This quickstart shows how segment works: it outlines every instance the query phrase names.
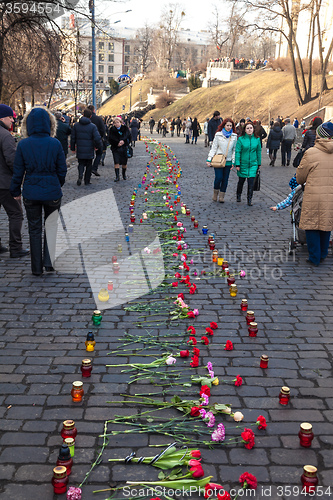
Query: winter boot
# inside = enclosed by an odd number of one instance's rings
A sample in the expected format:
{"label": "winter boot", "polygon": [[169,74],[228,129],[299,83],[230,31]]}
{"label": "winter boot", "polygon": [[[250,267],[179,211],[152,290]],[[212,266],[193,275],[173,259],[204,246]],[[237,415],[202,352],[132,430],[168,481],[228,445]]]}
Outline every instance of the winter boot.
{"label": "winter boot", "polygon": [[220,192],[219,195],[219,201],[220,203],[224,203],[225,192]]}
{"label": "winter boot", "polygon": [[124,168],[122,168],[122,174],[123,180],[124,180],[128,179],[126,177],[126,169]]}
{"label": "winter boot", "polygon": [[114,182],[116,182],[120,181],[119,172],[119,168],[117,169],[115,169],[116,179],[115,177]]}
{"label": "winter boot", "polygon": [[216,202],[217,200],[218,195],[219,191],[218,189],[214,189],[213,197],[212,200]]}
{"label": "winter boot", "polygon": [[252,206],[252,201],[253,191],[253,187],[250,189],[248,189],[247,198],[247,202],[248,206]]}

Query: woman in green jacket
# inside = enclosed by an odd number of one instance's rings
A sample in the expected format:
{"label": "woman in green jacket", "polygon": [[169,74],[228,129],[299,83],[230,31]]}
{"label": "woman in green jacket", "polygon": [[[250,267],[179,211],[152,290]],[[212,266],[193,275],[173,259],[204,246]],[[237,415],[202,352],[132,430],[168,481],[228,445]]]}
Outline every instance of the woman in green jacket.
{"label": "woman in green jacket", "polygon": [[237,202],[241,202],[241,197],[242,191],[246,178],[248,183],[247,201],[249,206],[252,206],[253,186],[257,171],[261,164],[261,148],[260,139],[256,136],[253,123],[248,121],[240,137],[237,142],[235,156],[235,163],[238,177],[239,177],[237,188]]}

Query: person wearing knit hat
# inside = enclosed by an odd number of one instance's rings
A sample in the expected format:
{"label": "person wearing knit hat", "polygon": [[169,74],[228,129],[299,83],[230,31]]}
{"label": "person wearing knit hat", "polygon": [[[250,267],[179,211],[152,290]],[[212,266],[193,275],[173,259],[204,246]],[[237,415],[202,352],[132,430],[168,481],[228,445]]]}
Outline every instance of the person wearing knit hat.
{"label": "person wearing knit hat", "polygon": [[307,262],[313,266],[317,266],[327,258],[331,231],[333,230],[333,177],[332,173],[333,165],[333,122],[327,122],[319,125],[316,131],[317,138],[313,147],[309,148],[305,153],[297,170],[296,175],[297,182],[305,185],[300,222],[299,227],[305,230],[309,256]]}
{"label": "person wearing knit hat", "polygon": [[[3,206],[7,214],[9,222],[9,248],[11,258],[20,258],[29,254],[29,250],[22,249],[22,238],[21,234],[23,218],[23,212],[20,200],[15,200],[11,194],[9,189],[13,173],[13,168],[16,149],[16,144],[14,139],[10,132],[14,119],[14,113],[11,107],[5,104],[0,104],[0,207]],[[5,253],[8,249],[0,243],[0,253]]]}

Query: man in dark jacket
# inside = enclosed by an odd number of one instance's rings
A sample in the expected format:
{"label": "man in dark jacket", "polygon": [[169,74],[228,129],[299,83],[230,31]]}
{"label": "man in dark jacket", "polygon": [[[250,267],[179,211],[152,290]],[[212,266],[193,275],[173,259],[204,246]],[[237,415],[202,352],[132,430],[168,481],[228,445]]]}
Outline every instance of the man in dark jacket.
{"label": "man in dark jacket", "polygon": [[182,122],[180,118],[180,116],[178,116],[176,121],[175,121],[177,132],[177,137],[180,137],[181,128],[182,124]]}
{"label": "man in dark jacket", "polygon": [[[95,111],[95,107],[93,105],[89,105],[87,109],[91,109],[92,115],[90,119],[92,123],[96,125],[97,128],[101,138],[102,142],[106,140],[106,133],[105,124],[103,118],[100,116],[96,115]],[[96,176],[101,176],[98,172],[98,167],[102,157],[103,149],[102,147],[102,151],[100,154],[96,152],[95,160],[94,160],[92,168],[92,173]]]}
{"label": "man in dark jacket", "polygon": [[90,184],[92,165],[92,161],[94,157],[95,149],[97,149],[96,154],[102,155],[103,149],[101,137],[95,124],[92,123],[90,119],[92,115],[91,109],[85,109],[82,117],[73,127],[71,135],[71,150],[74,151],[76,145],[76,155],[78,159],[78,175],[77,185],[80,186],[82,182],[84,172],[85,172],[84,179],[85,185]]}
{"label": "man in dark jacket", "polygon": [[151,135],[153,133],[153,129],[155,124],[155,120],[153,118],[152,116],[149,121],[149,126]]}
{"label": "man in dark jacket", "polygon": [[211,145],[214,139],[215,134],[218,127],[222,122],[222,119],[219,111],[214,111],[213,116],[210,120],[208,124],[208,136],[210,144]]}
{"label": "man in dark jacket", "polygon": [[[2,204],[9,218],[9,241],[10,257],[15,258],[23,257],[29,254],[29,250],[22,249],[22,240],[21,233],[23,217],[23,213],[20,200],[15,200],[10,193],[10,185],[13,173],[13,169],[16,147],[15,140],[9,131],[14,120],[13,111],[10,107],[4,104],[0,104],[0,208]],[[9,250],[0,244],[0,254]]]}
{"label": "man in dark jacket", "polygon": [[62,146],[65,156],[66,158],[68,154],[68,137],[71,133],[71,128],[64,118],[63,117],[61,112],[58,111],[53,114],[57,120],[57,124],[56,137],[60,142]]}

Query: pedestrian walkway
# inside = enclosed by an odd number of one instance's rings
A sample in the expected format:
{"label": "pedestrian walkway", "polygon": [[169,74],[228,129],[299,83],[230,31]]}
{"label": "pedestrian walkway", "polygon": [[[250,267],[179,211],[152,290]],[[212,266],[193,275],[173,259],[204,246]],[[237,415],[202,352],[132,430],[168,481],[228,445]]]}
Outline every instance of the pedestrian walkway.
{"label": "pedestrian walkway", "polygon": [[[318,269],[305,264],[306,248],[299,248],[294,258],[288,255],[288,239],[292,233],[288,209],[273,213],[268,208],[283,199],[289,192],[288,181],[294,173],[293,167],[268,167],[268,155],[263,149],[262,190],[254,194],[252,207],[247,206],[246,200],[236,204],[236,173],[232,170],[224,204],[212,202],[214,171],[205,165],[208,152],[200,135],[197,146],[186,144],[183,138],[165,138],[179,160],[183,172],[180,182],[183,200],[199,222],[199,230],[189,229],[187,239],[192,248],[202,248],[207,243],[200,230],[204,224],[215,234],[219,251],[235,270],[245,269],[247,275],[238,285],[237,304],[229,295],[227,287],[218,279],[200,282],[199,293],[191,297],[191,307],[200,309],[200,323],[216,321],[219,327],[203,361],[215,360],[215,374],[221,378],[241,375],[245,381],[242,387],[220,385],[214,389],[214,397],[243,412],[245,426],[260,414],[267,418],[268,429],[256,436],[256,446],[251,451],[238,446],[202,450],[205,473],[228,489],[238,487],[238,477],[246,470],[258,477],[257,498],[304,498],[300,495],[289,496],[287,487],[301,486],[300,478],[304,464],[311,464],[318,468],[319,485],[332,486],[333,443],[332,350],[333,310],[332,253]],[[126,297],[103,311],[103,320],[97,334],[95,352],[86,354],[84,342],[88,331],[92,329],[91,315],[96,305],[83,255],[94,257],[93,269],[109,264],[119,242],[124,245],[124,230],[129,224],[129,203],[133,190],[141,181],[148,159],[143,141],[136,144],[133,159],[129,160],[128,180],[115,183],[111,155],[108,150],[105,167],[100,167],[101,178],[92,178],[92,185],[77,187],[77,168],[70,168],[65,184],[59,238],[63,251],[56,273],[37,277],[31,275],[29,258],[20,260],[1,255],[0,272],[0,399],[1,403],[0,448],[0,500],[55,500],[53,489],[50,481],[61,443],[60,432],[63,420],[74,419],[78,432],[70,486],[78,485],[89,470],[101,443],[104,421],[115,416],[135,413],[139,409],[123,405],[121,394],[145,393],[154,390],[146,384],[127,385],[128,376],[105,366],[127,361],[107,354],[116,348],[125,332],[143,336],[144,330],[132,325],[138,314],[124,310]],[[111,438],[100,465],[94,469],[83,489],[83,500],[106,499],[109,493],[93,494],[93,490],[106,488],[118,481],[156,479],[157,473],[152,468],[141,466],[109,465],[108,458],[123,458],[133,451],[139,456],[153,454],[147,445],[167,443],[167,438],[145,434],[121,435]],[[81,379],[80,362],[89,355],[93,360],[92,378],[84,380],[85,397],[82,403],[72,403],[70,393],[72,382]],[[248,299],[250,309],[254,310],[259,331],[257,338],[249,338],[238,304],[243,296]],[[315,436],[311,448],[300,448],[298,433],[301,422],[311,422]],[[288,407],[279,406],[278,395],[282,386],[290,387],[291,399]],[[8,232],[8,220],[0,210],[0,237],[5,245]],[[269,368],[264,371],[258,367],[262,353],[269,355]],[[156,235],[153,231],[138,243],[134,251],[140,251],[145,239],[152,243]],[[77,243],[76,250],[66,240],[70,225]],[[235,344],[232,352],[222,350],[228,338]],[[24,222],[24,247],[28,246],[27,226]],[[261,490],[270,486],[274,487],[270,496]],[[329,496],[326,492],[321,498],[327,500],[333,496],[332,488]],[[106,402],[120,401],[119,407]],[[104,232],[93,230],[102,225]],[[161,327],[159,335],[168,333]],[[137,213],[136,225],[142,214]]]}

